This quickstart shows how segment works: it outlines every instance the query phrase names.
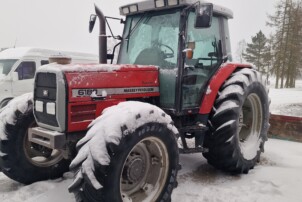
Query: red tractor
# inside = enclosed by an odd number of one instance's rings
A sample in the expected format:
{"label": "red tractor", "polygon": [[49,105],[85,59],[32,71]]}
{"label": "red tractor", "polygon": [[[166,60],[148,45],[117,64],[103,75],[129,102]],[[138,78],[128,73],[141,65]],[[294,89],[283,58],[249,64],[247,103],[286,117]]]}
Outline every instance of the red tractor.
{"label": "red tractor", "polygon": [[[202,153],[209,163],[219,169],[235,174],[248,173],[255,165],[263,152],[269,126],[269,107],[268,90],[260,74],[249,65],[232,63],[228,22],[233,16],[231,11],[222,7],[193,0],[155,0],[130,4],[120,8],[121,14],[126,16],[126,20],[120,20],[124,25],[123,36],[114,37],[121,41],[116,65],[107,64],[107,60],[113,60],[114,54],[107,54],[107,38],[106,29],[107,17],[96,7],[96,11],[100,24],[99,48],[100,64],[78,65],[67,64],[53,63],[43,67],[36,74],[33,96],[28,94],[14,100],[1,111],[0,162],[2,172],[12,179],[27,184],[40,180],[58,177],[70,169],[75,172],[75,179],[69,190],[74,192],[78,201],[140,201],[170,201],[173,188],[177,186],[177,173],[180,168],[179,161],[179,153]],[[91,15],[90,32],[94,25],[97,15]]]}

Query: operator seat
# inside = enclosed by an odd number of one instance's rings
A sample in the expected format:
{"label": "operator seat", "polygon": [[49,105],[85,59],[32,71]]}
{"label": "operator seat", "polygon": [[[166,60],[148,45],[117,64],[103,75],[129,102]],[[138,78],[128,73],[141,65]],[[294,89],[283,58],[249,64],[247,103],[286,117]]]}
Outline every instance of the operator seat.
{"label": "operator seat", "polygon": [[164,55],[163,55],[161,50],[157,48],[153,47],[149,48],[147,48],[141,51],[137,57],[134,63],[134,64],[143,65],[154,65],[162,67],[165,61],[164,59]]}

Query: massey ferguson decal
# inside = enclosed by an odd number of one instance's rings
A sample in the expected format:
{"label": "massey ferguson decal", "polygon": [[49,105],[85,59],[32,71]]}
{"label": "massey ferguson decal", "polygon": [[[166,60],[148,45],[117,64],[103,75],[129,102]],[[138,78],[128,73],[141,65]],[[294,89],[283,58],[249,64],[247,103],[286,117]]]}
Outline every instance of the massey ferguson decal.
{"label": "massey ferguson decal", "polygon": [[109,95],[129,94],[148,93],[160,92],[159,91],[159,87],[132,87],[130,88],[116,88],[98,89],[73,89],[72,92],[72,97],[85,97],[90,96],[94,93],[98,96],[102,96],[102,95],[104,91]]}

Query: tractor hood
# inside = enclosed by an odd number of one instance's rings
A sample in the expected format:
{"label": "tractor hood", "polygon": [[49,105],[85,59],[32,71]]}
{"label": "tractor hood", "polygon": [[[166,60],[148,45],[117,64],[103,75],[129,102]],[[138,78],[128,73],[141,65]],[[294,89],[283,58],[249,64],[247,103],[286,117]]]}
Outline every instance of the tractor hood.
{"label": "tractor hood", "polygon": [[91,101],[91,96],[99,97],[104,96],[108,99],[118,99],[135,98],[153,96],[159,96],[159,86],[158,75],[159,69],[155,66],[129,65],[94,64],[75,64],[61,65],[54,63],[39,68],[38,73],[55,73],[58,80],[62,79],[68,89],[68,98],[69,102],[82,101]]}

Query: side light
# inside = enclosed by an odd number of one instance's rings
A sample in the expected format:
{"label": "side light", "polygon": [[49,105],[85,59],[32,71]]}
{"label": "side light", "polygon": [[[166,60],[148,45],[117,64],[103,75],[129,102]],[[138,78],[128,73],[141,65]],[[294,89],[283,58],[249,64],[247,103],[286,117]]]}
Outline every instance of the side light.
{"label": "side light", "polygon": [[179,5],[179,0],[168,0],[168,6],[172,6]]}
{"label": "side light", "polygon": [[55,107],[55,103],[50,103],[52,102],[46,104],[46,108],[47,114],[54,115],[56,114],[55,109],[56,111]]}
{"label": "side light", "polygon": [[165,6],[165,0],[155,0],[155,6],[156,8],[160,8]]}
{"label": "side light", "polygon": [[129,8],[130,12],[133,13],[138,11],[138,5],[136,4],[132,5],[130,5]]}
{"label": "side light", "polygon": [[43,112],[43,102],[41,101],[36,100],[35,103],[35,108],[37,112]]}

